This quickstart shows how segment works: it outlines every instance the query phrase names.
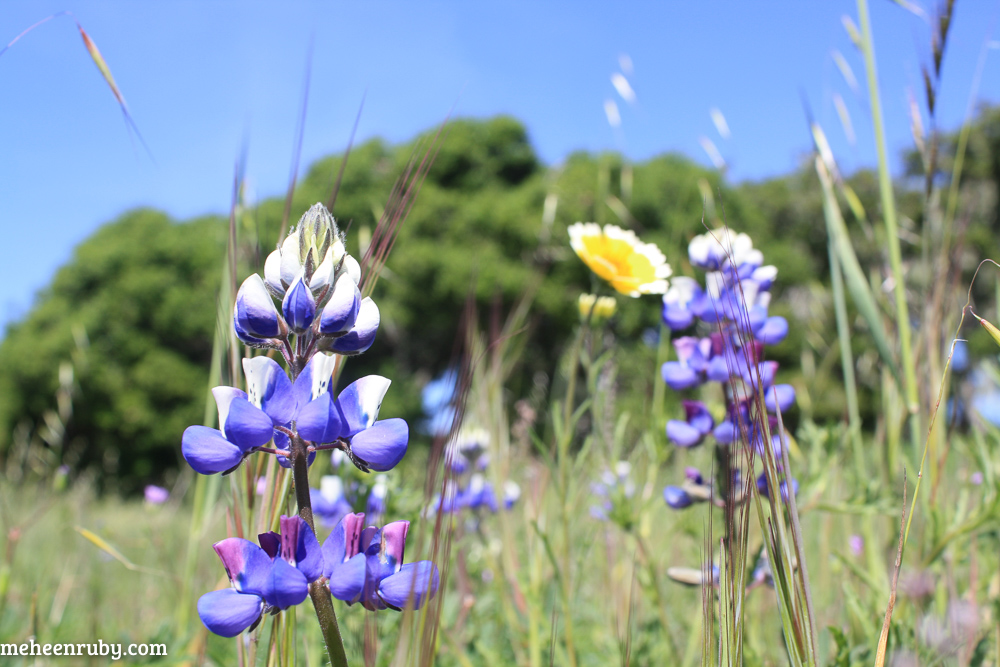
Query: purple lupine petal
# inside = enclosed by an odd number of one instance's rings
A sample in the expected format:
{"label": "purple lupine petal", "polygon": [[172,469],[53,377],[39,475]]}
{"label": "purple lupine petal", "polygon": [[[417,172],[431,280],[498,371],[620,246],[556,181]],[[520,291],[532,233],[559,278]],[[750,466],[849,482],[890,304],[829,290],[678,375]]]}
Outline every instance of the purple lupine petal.
{"label": "purple lupine petal", "polygon": [[690,506],[693,502],[689,494],[681,488],[676,486],[667,486],[664,490],[664,498],[667,505],[674,509],[683,509]]}
{"label": "purple lupine petal", "polygon": [[274,531],[258,534],[258,542],[261,548],[272,560],[278,556],[281,548],[281,535]]}
{"label": "purple lupine petal", "polygon": [[427,600],[435,595],[439,586],[439,574],[434,562],[425,560],[405,565],[397,572],[387,577],[381,581],[378,591],[379,597],[387,606],[399,611],[411,603],[414,609],[419,609]]}
{"label": "purple lupine petal", "polygon": [[324,334],[336,334],[350,330],[355,324],[360,311],[361,297],[358,286],[344,273],[337,280],[328,302],[322,312],[320,327],[320,332]]}
{"label": "purple lupine petal", "polygon": [[329,579],[329,586],[331,593],[336,599],[352,604],[360,599],[365,584],[366,566],[366,555],[362,553],[357,553],[345,562],[339,562],[327,567],[329,571],[326,575]]}
{"label": "purple lupine petal", "polygon": [[789,330],[789,326],[786,319],[780,316],[773,316],[767,318],[763,323],[760,328],[755,331],[755,339],[767,345],[774,345],[780,343],[787,335]]}
{"label": "purple lupine petal", "polygon": [[704,434],[686,422],[678,420],[668,420],[666,427],[666,434],[669,440],[678,446],[687,448],[700,444],[704,436]]}
{"label": "purple lupine petal", "polygon": [[230,407],[233,400],[238,399],[248,400],[248,396],[245,392],[237,388],[226,386],[220,386],[212,389],[211,391],[217,406],[219,426],[225,436],[225,425],[228,419]]}
{"label": "purple lupine petal", "polygon": [[383,398],[391,383],[389,379],[375,375],[370,375],[359,379],[343,390],[336,399],[336,405],[341,414],[344,428],[344,437],[350,437],[372,426],[377,419]]}
{"label": "purple lupine petal", "polygon": [[751,331],[755,333],[760,331],[768,321],[767,308],[764,306],[757,305],[749,309],[748,314],[748,320],[746,323]]}
{"label": "purple lupine petal", "polygon": [[707,435],[714,427],[714,420],[704,403],[700,401],[687,400],[683,400],[682,404],[685,410],[686,417],[686,421],[703,435]]}
{"label": "purple lupine petal", "polygon": [[753,369],[748,369],[743,375],[744,379],[752,386],[755,392],[759,388],[766,390],[772,385],[778,366],[777,362],[771,361],[762,361]]}
{"label": "purple lupine petal", "polygon": [[266,552],[255,544],[242,538],[231,537],[216,543],[212,546],[222,562],[228,577],[238,591],[260,595],[264,594],[270,574],[271,559]]}
{"label": "purple lupine petal", "polygon": [[751,277],[756,282],[757,282],[761,291],[769,290],[776,278],[778,271],[776,267],[772,265],[760,266],[755,269]]}
{"label": "purple lupine petal", "polygon": [[257,347],[267,344],[267,341],[258,338],[250,334],[240,323],[238,319],[237,314],[234,307],[233,326],[234,332],[239,340],[248,346]]}
{"label": "purple lupine petal", "polygon": [[709,381],[716,382],[728,382],[731,374],[725,353],[712,357],[706,367],[706,376]]}
{"label": "purple lupine petal", "polygon": [[292,394],[297,410],[301,410],[306,405],[314,398],[312,394],[313,382],[314,363],[321,354],[316,354],[302,370],[296,378],[292,387]]}
{"label": "purple lupine petal", "polygon": [[206,628],[214,634],[228,638],[235,637],[255,623],[262,616],[264,605],[263,599],[257,595],[241,593],[231,588],[215,591],[202,595],[197,604],[198,614]]}
{"label": "purple lupine petal", "polygon": [[324,393],[317,399],[309,402],[299,410],[296,420],[297,433],[306,440],[316,443],[324,443],[333,442],[342,435],[343,427],[339,411],[335,407],[332,397],[329,393]]}
{"label": "purple lupine petal", "polygon": [[260,276],[255,273],[246,279],[241,286],[237,295],[235,307],[235,317],[240,326],[249,334],[258,338],[273,338],[279,335],[280,329],[278,319],[278,314],[271,296]]}
{"label": "purple lupine petal", "polygon": [[304,574],[281,558],[276,558],[272,564],[270,577],[264,593],[264,599],[270,604],[281,609],[285,609],[300,603],[308,596],[308,583]]}
{"label": "purple lupine petal", "polygon": [[282,303],[282,312],[288,325],[293,331],[302,332],[309,328],[315,316],[316,303],[311,291],[305,283],[301,274],[290,287],[286,293]]}
{"label": "purple lupine petal", "polygon": [[243,367],[247,382],[249,401],[254,405],[262,409],[273,421],[277,425],[286,425],[294,418],[296,404],[291,382],[285,372],[277,362],[265,356],[258,356],[251,359],[243,359]]}
{"label": "purple lupine petal", "polygon": [[182,439],[182,455],[188,463],[197,472],[204,475],[221,473],[234,467],[240,463],[244,455],[240,448],[225,438],[219,430],[201,426],[189,426],[184,432]]}
{"label": "purple lupine petal", "polygon": [[788,384],[781,384],[773,386],[765,392],[765,405],[768,411],[772,413],[776,413],[776,408],[783,412],[787,411],[795,402],[795,390],[793,386]]}
{"label": "purple lupine petal", "polygon": [[226,438],[236,445],[245,453],[270,441],[273,436],[273,424],[271,418],[262,411],[245,399],[237,398],[231,401],[224,430]]}
{"label": "purple lupine petal", "polygon": [[712,434],[714,438],[719,444],[726,445],[730,444],[740,437],[740,432],[738,427],[732,420],[727,420],[722,422],[713,430]]}
{"label": "purple lupine petal", "polygon": [[361,604],[370,611],[377,611],[385,608],[385,603],[378,597],[378,589],[382,580],[394,573],[394,566],[387,561],[383,561],[380,544],[373,544],[365,551],[365,575],[360,600]]}
{"label": "purple lupine petal", "polygon": [[343,354],[359,354],[370,348],[375,339],[380,322],[380,315],[379,310],[375,303],[369,296],[361,301],[355,323],[347,333],[333,341],[331,349],[336,352]]}
{"label": "purple lupine petal", "polygon": [[685,478],[693,482],[694,484],[701,485],[704,483],[703,475],[697,468],[691,467],[685,467]]}
{"label": "purple lupine petal", "polygon": [[361,513],[349,513],[343,517],[324,542],[322,546],[322,551],[324,563],[324,576],[331,577],[331,568],[348,560],[362,551],[361,542],[365,514]]}
{"label": "purple lupine petal", "polygon": [[384,542],[384,555],[388,560],[388,564],[392,566],[394,572],[398,572],[403,562],[404,556],[406,535],[409,527],[409,521],[398,521],[387,524],[383,527],[382,534],[382,538]]}
{"label": "purple lupine petal", "polygon": [[699,374],[686,366],[680,362],[672,361],[668,361],[663,364],[661,371],[664,382],[673,390],[679,391],[691,388],[697,386],[701,382]]}
{"label": "purple lupine petal", "polygon": [[669,305],[664,305],[662,311],[662,321],[672,330],[682,330],[688,328],[693,324],[695,317],[694,313],[688,308],[674,304]]}
{"label": "purple lupine petal", "polygon": [[366,463],[373,470],[382,472],[390,470],[398,464],[405,455],[408,444],[408,426],[404,419],[397,418],[378,421],[371,427],[355,435],[351,440],[350,447],[352,452]]}

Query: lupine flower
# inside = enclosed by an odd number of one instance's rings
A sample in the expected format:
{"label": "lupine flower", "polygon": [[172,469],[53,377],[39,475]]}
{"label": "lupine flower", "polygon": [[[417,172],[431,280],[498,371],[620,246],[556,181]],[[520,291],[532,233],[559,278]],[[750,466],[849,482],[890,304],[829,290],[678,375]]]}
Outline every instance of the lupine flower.
{"label": "lupine flower", "polygon": [[643,294],[662,294],[667,290],[671,269],[661,251],[653,244],[641,242],[632,231],[624,230],[614,225],[601,226],[595,223],[574,223],[568,229],[571,246],[576,253],[593,272],[606,281],[618,292],[633,297]]}
{"label": "lupine flower", "polygon": [[[782,480],[779,484],[781,501],[788,502],[788,489],[790,484],[793,493],[797,495],[799,488],[798,480],[792,479],[790,480]],[[766,498],[770,498],[769,492],[770,492],[766,474],[761,474],[757,479],[757,488],[761,495]]]}
{"label": "lupine flower", "polygon": [[590,514],[593,518],[603,521],[613,521],[627,528],[631,525],[632,515],[629,503],[635,492],[635,486],[630,476],[631,464],[626,461],[620,461],[615,464],[615,471],[605,470],[602,474],[600,480],[591,484],[591,492],[600,499],[600,504],[590,506]]}
{"label": "lupine flower", "polygon": [[862,536],[854,534],[849,537],[848,544],[851,553],[856,557],[860,557],[864,551],[864,540]]}
{"label": "lupine flower", "polygon": [[205,626],[214,633],[226,637],[233,637],[255,626],[265,612],[282,610],[301,603],[308,594],[308,585],[323,575],[323,558],[320,546],[308,524],[299,517],[281,516],[280,521],[281,533],[264,533],[259,536],[260,547],[242,538],[229,538],[215,544],[214,548],[222,561],[231,583],[230,588],[205,594],[198,601],[198,612]]}
{"label": "lupine flower", "polygon": [[604,322],[612,317],[616,311],[617,303],[614,297],[604,296],[598,297],[592,294],[588,294],[584,293],[579,296],[578,303],[578,307],[581,320],[586,321],[589,319],[592,324],[596,325]]}
{"label": "lupine flower", "polygon": [[144,498],[146,503],[156,505],[165,503],[169,498],[169,491],[165,488],[154,485],[147,485],[144,489]]}
{"label": "lupine flower", "polygon": [[689,244],[689,258],[693,265],[711,271],[716,271],[725,266],[738,266],[748,263],[754,263],[758,266],[764,262],[760,251],[754,250],[752,241],[746,233],[734,233],[729,228],[725,227],[695,237]]}
{"label": "lupine flower", "polygon": [[675,486],[667,486],[664,490],[664,498],[667,505],[674,509],[683,509],[688,507],[693,503],[693,499],[683,488]]}
{"label": "lupine flower", "polygon": [[673,340],[674,346],[678,356],[678,360],[665,362],[661,369],[662,376],[666,384],[675,390],[679,391],[697,386],[705,381],[705,374],[712,350],[712,341],[708,338],[683,337]]}
{"label": "lupine flower", "polygon": [[688,328],[694,323],[696,315],[692,309],[692,304],[696,301],[703,302],[704,293],[697,281],[692,278],[684,276],[677,276],[671,282],[669,288],[663,297],[662,320],[671,330],[680,330]]}
{"label": "lupine flower", "polygon": [[[275,428],[293,429],[303,439],[317,444],[340,442],[349,452],[353,462],[363,469],[389,470],[401,460],[406,451],[408,440],[408,427],[403,419],[377,420],[380,404],[391,381],[379,376],[367,376],[351,384],[334,399],[330,382],[335,358],[317,353],[293,384],[276,362],[264,356],[243,360],[249,393],[230,387],[217,387],[213,391],[219,410],[220,430],[199,426],[188,427],[182,439],[182,454],[196,471],[203,474],[212,474],[232,470],[247,456],[273,439],[277,445],[287,447],[288,435]],[[287,458],[279,455],[279,463],[288,467]]]}
{"label": "lupine flower", "polygon": [[[265,261],[264,278],[254,274],[243,283],[238,294],[234,311],[234,328],[239,340],[252,347],[279,348],[290,334],[317,338],[317,349],[352,355],[366,351],[374,341],[380,320],[378,308],[370,298],[362,300],[358,286],[361,279],[360,266],[346,251],[342,237],[332,216],[321,204],[316,204],[305,213],[297,226]],[[276,309],[272,298],[281,299],[281,313]]]}
{"label": "lupine flower", "polygon": [[712,432],[715,425],[713,419],[706,406],[701,401],[684,400],[682,403],[686,413],[686,421],[668,420],[666,428],[666,433],[668,438],[677,445],[685,448],[695,446],[701,443],[705,436]]}
{"label": "lupine flower", "polygon": [[439,583],[438,569],[430,560],[403,565],[406,535],[409,527],[408,521],[393,522],[380,529],[371,526],[362,530],[364,514],[352,514],[345,517],[323,545],[325,563],[324,574],[329,578],[331,594],[350,605],[359,602],[367,609],[374,611],[390,608],[399,611],[409,603],[417,610],[428,599],[436,594]]}

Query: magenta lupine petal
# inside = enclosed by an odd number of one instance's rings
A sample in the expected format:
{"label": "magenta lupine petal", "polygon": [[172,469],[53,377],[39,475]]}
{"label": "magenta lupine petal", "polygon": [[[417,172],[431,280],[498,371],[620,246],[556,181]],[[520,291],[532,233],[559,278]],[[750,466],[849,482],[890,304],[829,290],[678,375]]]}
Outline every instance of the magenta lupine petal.
{"label": "magenta lupine petal", "polygon": [[376,421],[373,426],[355,435],[351,440],[351,451],[359,458],[368,464],[371,469],[384,472],[390,470],[398,464],[405,455],[408,447],[408,426],[404,419],[397,418]]}
{"label": "magenta lupine petal", "polygon": [[282,543],[282,558],[291,563],[304,575],[309,584],[323,575],[323,557],[320,545],[313,531],[305,521],[299,516],[282,516],[280,520]]}
{"label": "magenta lupine petal", "polygon": [[237,466],[243,458],[243,453],[240,448],[225,438],[219,430],[201,426],[189,426],[184,432],[182,439],[182,454],[187,462],[197,472],[204,475],[217,474]]}
{"label": "magenta lupine petal", "polygon": [[336,334],[350,330],[355,324],[360,311],[361,295],[357,285],[346,274],[342,274],[337,280],[333,291],[328,302],[322,312],[320,327],[320,332],[324,334]]}
{"label": "magenta lupine petal", "polygon": [[265,413],[244,399],[237,398],[231,402],[224,430],[227,439],[237,446],[245,453],[270,441],[273,435],[273,422]]}
{"label": "magenta lupine petal", "polygon": [[425,560],[404,565],[399,571],[383,579],[380,584],[378,592],[381,599],[388,607],[398,610],[404,609],[411,602],[414,609],[419,609],[427,600],[435,595],[439,586],[439,573],[434,563]]}
{"label": "magenta lupine petal", "polygon": [[336,405],[341,414],[344,430],[344,437],[352,437],[357,433],[371,427],[377,420],[382,401],[391,383],[390,379],[375,375],[370,375],[359,379],[344,389],[336,399]]}
{"label": "magenta lupine petal", "polygon": [[349,513],[344,516],[336,526],[322,545],[322,552],[324,564],[324,576],[331,577],[332,566],[341,564],[361,551],[361,539],[365,514],[361,513]]}
{"label": "magenta lupine petal", "polygon": [[236,636],[254,624],[262,616],[264,605],[263,599],[257,595],[241,593],[231,588],[207,593],[200,598],[197,604],[198,613],[205,627],[216,635],[229,638]]}
{"label": "magenta lupine petal", "polygon": [[394,572],[398,572],[404,560],[405,542],[409,526],[409,521],[397,521],[385,525],[382,530],[382,539],[384,543],[384,548],[383,552]]}
{"label": "magenta lupine petal", "polygon": [[265,356],[260,356],[250,359],[243,359],[244,373],[247,379],[248,399],[254,405],[260,407],[273,421],[275,425],[286,425],[294,418],[296,405],[291,382],[283,369],[276,361]]}
{"label": "magenta lupine petal", "polygon": [[271,568],[271,559],[265,551],[250,541],[240,538],[232,537],[215,543],[213,547],[223,564],[228,577],[236,589],[242,592],[262,595],[267,587]]}
{"label": "magenta lupine petal", "polygon": [[270,604],[281,609],[285,609],[300,603],[308,596],[308,583],[304,574],[281,558],[277,558],[272,562],[271,573],[263,598]]}

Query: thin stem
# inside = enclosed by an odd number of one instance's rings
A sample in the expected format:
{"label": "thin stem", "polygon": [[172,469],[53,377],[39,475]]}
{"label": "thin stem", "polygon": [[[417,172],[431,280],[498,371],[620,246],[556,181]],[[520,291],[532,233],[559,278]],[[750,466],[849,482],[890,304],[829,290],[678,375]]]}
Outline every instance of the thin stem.
{"label": "thin stem", "polygon": [[[324,585],[322,578],[310,584],[309,590],[331,662],[334,667],[348,667],[348,662],[330,592],[328,587]],[[293,480],[299,515],[315,533],[314,521],[311,504],[308,475],[308,453],[305,441],[295,433],[291,439],[291,459],[293,474]]]}
{"label": "thin stem", "polygon": [[921,434],[918,395],[915,374],[915,363],[912,350],[910,321],[907,304],[894,196],[889,172],[882,112],[879,93],[873,39],[871,31],[867,0],[857,0],[861,33],[878,158],[878,170],[881,200],[885,222],[890,263],[894,284],[894,296],[896,308],[896,322],[899,334],[901,350],[901,360],[904,371],[906,406],[910,414],[910,433],[915,450],[919,447]]}

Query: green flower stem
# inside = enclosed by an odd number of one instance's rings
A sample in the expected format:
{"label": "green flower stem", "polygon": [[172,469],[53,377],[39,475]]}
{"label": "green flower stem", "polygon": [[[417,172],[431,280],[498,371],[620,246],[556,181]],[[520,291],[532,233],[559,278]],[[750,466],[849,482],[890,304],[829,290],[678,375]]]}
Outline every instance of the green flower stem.
{"label": "green flower stem", "polygon": [[[348,661],[329,589],[324,583],[324,578],[310,584],[309,590],[331,662],[334,667],[348,667]],[[307,446],[300,436],[296,435],[291,439],[293,480],[299,515],[315,533],[314,522],[309,491]]]}

